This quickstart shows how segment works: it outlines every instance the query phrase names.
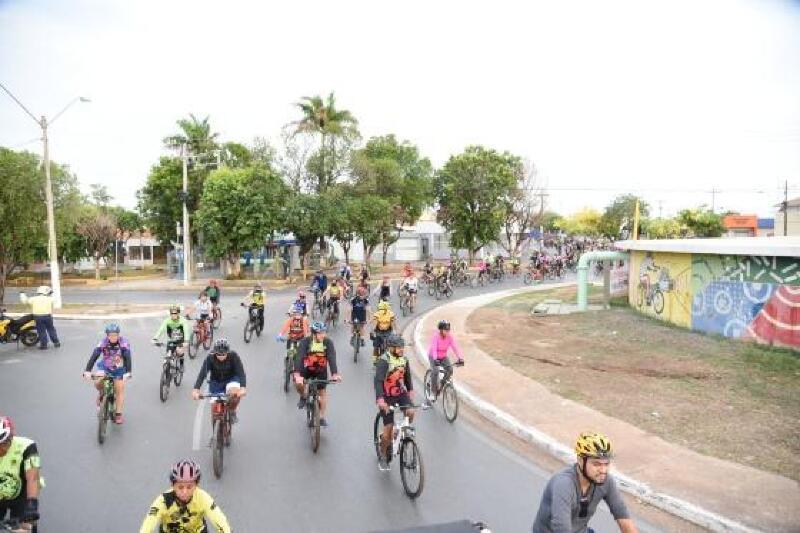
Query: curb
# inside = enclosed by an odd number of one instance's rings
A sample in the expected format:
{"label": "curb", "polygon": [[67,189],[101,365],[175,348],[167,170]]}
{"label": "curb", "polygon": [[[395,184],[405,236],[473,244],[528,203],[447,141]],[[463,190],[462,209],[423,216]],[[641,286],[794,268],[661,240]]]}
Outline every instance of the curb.
{"label": "curb", "polygon": [[[755,533],[759,531],[678,498],[654,490],[648,484],[616,471],[614,475],[624,491],[653,506],[715,532]],[[557,459],[567,464],[571,463],[574,458],[574,451],[561,443],[532,426],[524,424],[513,416],[475,394],[467,387],[459,383],[453,382],[458,394],[474,409],[486,419],[523,440],[535,445]],[[428,311],[417,319],[412,333],[418,361],[424,365],[428,363],[424,344],[422,338],[422,325],[433,313],[450,303]],[[553,285],[544,285],[491,293],[492,301],[507,296],[524,292],[549,289]],[[459,304],[473,299],[486,298],[487,294],[460,299]]]}

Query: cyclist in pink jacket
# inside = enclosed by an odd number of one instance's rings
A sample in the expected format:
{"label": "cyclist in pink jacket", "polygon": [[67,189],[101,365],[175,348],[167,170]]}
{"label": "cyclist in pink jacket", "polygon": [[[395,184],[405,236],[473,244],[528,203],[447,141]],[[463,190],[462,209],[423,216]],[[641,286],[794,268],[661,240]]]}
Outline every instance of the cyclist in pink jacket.
{"label": "cyclist in pink jacket", "polygon": [[443,320],[438,323],[438,332],[432,338],[428,351],[435,394],[438,395],[439,391],[439,373],[436,366],[440,366],[444,368],[445,372],[444,378],[445,382],[452,374],[453,370],[452,365],[447,355],[451,348],[457,358],[456,366],[463,366],[464,362],[462,353],[454,337],[450,332],[451,327],[449,321]]}

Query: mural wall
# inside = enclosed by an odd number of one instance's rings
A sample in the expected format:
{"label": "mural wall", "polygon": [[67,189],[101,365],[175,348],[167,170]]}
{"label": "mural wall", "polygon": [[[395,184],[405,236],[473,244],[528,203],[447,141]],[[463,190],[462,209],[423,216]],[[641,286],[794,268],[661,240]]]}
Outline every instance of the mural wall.
{"label": "mural wall", "polygon": [[[800,348],[800,258],[713,255],[709,254],[669,254],[657,252],[633,252],[629,301],[632,306],[647,314],[700,331],[722,335],[727,337],[752,339],[763,343]],[[688,271],[688,293],[684,290]],[[633,274],[638,273],[638,279]]]}

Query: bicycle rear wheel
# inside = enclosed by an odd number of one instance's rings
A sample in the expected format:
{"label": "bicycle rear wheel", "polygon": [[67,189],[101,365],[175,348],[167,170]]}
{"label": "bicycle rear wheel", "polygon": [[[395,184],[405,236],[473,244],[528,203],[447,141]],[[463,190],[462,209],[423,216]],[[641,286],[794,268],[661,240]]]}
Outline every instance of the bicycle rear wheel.
{"label": "bicycle rear wheel", "polygon": [[288,351],[284,359],[284,372],[283,389],[285,393],[288,393],[291,374],[293,369],[293,361]]}
{"label": "bicycle rear wheel", "polygon": [[207,326],[206,334],[203,342],[203,346],[205,350],[210,350],[210,349],[212,345],[214,333],[213,327],[209,326],[208,328]]}
{"label": "bicycle rear wheel", "polygon": [[531,283],[533,279],[531,274],[530,273],[526,273],[523,277],[523,283],[526,285],[532,284]]}
{"label": "bicycle rear wheel", "polygon": [[424,468],[422,458],[417,444],[413,438],[405,437],[401,443],[399,452],[401,480],[406,494],[410,499],[416,499],[422,492],[424,485]]}
{"label": "bicycle rear wheel", "polygon": [[224,443],[225,437],[223,424],[221,419],[216,419],[213,424],[212,435],[212,463],[214,475],[218,479],[222,476],[223,470]]}
{"label": "bicycle rear wheel", "polygon": [[360,349],[361,341],[361,337],[357,334],[352,335],[352,342],[354,350],[353,360],[356,364],[358,361],[358,357]]}
{"label": "bicycle rear wheel", "polygon": [[309,397],[307,405],[307,414],[311,443],[312,452],[317,453],[320,442],[320,417],[318,399],[317,395],[315,394]]}
{"label": "bicycle rear wheel", "polygon": [[217,307],[215,309],[213,322],[212,323],[212,328],[217,329],[221,326],[222,318],[222,312],[221,308]]}
{"label": "bicycle rear wheel", "polygon": [[424,394],[427,401],[432,405],[436,400],[436,396],[433,389],[432,370],[428,369],[425,374],[423,383],[424,385]]}
{"label": "bicycle rear wheel", "polygon": [[380,438],[382,427],[381,423],[382,421],[382,414],[379,410],[375,418],[373,432],[373,438],[374,446],[377,458],[380,460],[381,456],[380,443]]}
{"label": "bicycle rear wheel", "polygon": [[459,402],[457,393],[452,383],[448,381],[445,386],[442,392],[443,400],[442,404],[446,419],[451,423],[455,421],[458,415]]}
{"label": "bicycle rear wheel", "polygon": [[190,337],[189,341],[186,346],[187,354],[189,355],[190,359],[194,359],[197,355],[197,350],[193,349],[194,343],[194,334],[192,334],[192,337]]}
{"label": "bicycle rear wheel", "polygon": [[170,371],[170,364],[167,360],[162,366],[162,372],[160,377],[159,392],[160,401],[165,402],[168,398],[169,394],[169,390],[171,378]]}
{"label": "bicycle rear wheel", "polygon": [[182,358],[181,360],[175,361],[175,366],[172,372],[173,374],[173,381],[176,387],[181,385],[185,369]]}

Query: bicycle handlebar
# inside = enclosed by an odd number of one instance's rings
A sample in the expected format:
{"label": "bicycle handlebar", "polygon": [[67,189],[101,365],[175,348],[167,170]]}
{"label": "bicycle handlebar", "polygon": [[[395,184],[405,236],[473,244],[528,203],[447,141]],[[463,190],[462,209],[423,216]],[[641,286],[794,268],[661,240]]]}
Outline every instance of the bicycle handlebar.
{"label": "bicycle handlebar", "polygon": [[198,398],[199,399],[219,399],[224,401],[229,399],[229,395],[227,393],[223,393],[205,394],[201,393]]}

